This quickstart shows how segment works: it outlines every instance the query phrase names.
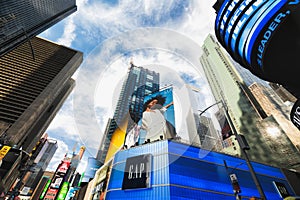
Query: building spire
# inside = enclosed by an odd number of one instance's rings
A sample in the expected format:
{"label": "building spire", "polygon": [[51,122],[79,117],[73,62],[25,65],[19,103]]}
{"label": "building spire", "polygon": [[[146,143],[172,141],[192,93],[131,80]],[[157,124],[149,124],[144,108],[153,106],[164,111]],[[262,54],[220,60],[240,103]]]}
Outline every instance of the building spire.
{"label": "building spire", "polygon": [[130,61],[130,65],[129,70],[133,67],[135,66],[133,62],[133,57],[131,57]]}

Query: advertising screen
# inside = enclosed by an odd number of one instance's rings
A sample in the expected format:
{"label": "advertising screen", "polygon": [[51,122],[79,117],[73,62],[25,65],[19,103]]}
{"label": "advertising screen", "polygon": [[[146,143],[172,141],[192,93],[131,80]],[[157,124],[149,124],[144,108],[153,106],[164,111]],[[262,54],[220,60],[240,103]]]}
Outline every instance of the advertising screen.
{"label": "advertising screen", "polygon": [[70,166],[70,162],[68,161],[62,161],[62,162],[59,167],[57,171],[57,172],[66,173],[68,169]]}
{"label": "advertising screen", "polygon": [[69,183],[67,182],[65,182],[63,183],[58,195],[57,200],[64,200],[67,195],[69,188]]}
{"label": "advertising screen", "polygon": [[44,198],[45,199],[50,200],[54,200],[58,192],[58,189],[53,189],[49,188]]}
{"label": "advertising screen", "polygon": [[39,198],[39,199],[43,199],[51,183],[51,179],[48,179],[48,180]]}
{"label": "advertising screen", "polygon": [[231,56],[240,64],[248,69],[257,76],[265,80],[287,86],[290,91],[300,97],[300,84],[297,80],[297,63],[299,63],[300,39],[300,25],[299,21],[300,15],[300,0],[276,0],[272,1],[262,0],[223,0],[221,5],[217,9],[217,15],[215,23],[215,33],[219,41]]}
{"label": "advertising screen", "polygon": [[96,172],[101,166],[101,162],[96,159],[92,157],[90,157],[88,158],[88,162],[84,175],[84,179],[83,177],[84,181],[82,182],[88,182],[90,178],[94,178]]}
{"label": "advertising screen", "polygon": [[173,91],[171,87],[149,95],[144,98],[142,119],[127,133],[126,138],[125,144],[128,148],[136,144],[134,143],[142,143],[150,141],[151,142],[159,140],[173,138],[176,136],[175,123],[175,118],[173,98]]}

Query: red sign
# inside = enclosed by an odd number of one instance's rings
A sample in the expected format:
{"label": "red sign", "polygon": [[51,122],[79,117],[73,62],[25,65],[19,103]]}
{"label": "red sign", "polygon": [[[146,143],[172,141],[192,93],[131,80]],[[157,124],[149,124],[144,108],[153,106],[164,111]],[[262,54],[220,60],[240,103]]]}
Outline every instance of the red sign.
{"label": "red sign", "polygon": [[55,198],[58,192],[58,189],[50,189],[52,188],[48,189],[48,190],[44,198],[45,199],[51,200],[55,200]]}
{"label": "red sign", "polygon": [[70,162],[66,161],[68,162],[65,161],[62,161],[62,162],[59,167],[57,171],[57,172],[66,173],[70,165]]}

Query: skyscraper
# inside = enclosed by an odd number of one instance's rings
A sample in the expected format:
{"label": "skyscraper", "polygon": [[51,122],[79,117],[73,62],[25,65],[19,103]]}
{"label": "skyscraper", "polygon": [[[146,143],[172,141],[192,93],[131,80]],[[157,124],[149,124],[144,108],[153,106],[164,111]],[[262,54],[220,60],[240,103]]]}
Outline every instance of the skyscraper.
{"label": "skyscraper", "polygon": [[32,39],[32,43],[35,53],[35,60],[33,60],[29,46],[27,43],[21,45],[12,51],[6,54],[0,58],[0,137],[2,143],[8,143],[29,152],[31,151],[54,117],[58,110],[73,88],[76,82],[71,77],[82,62],[83,56],[81,52],[62,46],[50,42],[37,37]]}
{"label": "skyscraper", "polygon": [[269,83],[270,86],[282,100],[282,101],[286,102],[287,101],[293,102],[293,103],[297,101],[297,98],[294,96],[287,90],[282,86],[276,83]]}
{"label": "skyscraper", "polygon": [[[200,59],[202,65],[212,91],[214,97],[216,101],[224,100],[227,107],[230,118],[239,134],[243,134],[247,140],[251,148],[248,153],[250,158],[255,161],[266,163],[281,167],[300,169],[300,154],[290,140],[287,135],[277,122],[273,115],[268,116],[262,107],[246,85],[238,71],[237,71],[220,46],[215,40],[213,36],[209,35],[204,42],[203,49],[204,52]],[[232,144],[226,152],[235,155],[240,154],[238,146]]]}
{"label": "skyscraper", "polygon": [[[28,43],[24,43],[0,58],[0,143],[9,146],[13,146],[17,149],[22,148],[23,152],[31,152],[40,138],[47,128],[61,106],[75,85],[75,81],[71,77],[81,63],[83,56],[81,52],[62,46],[50,42],[37,37],[34,37],[31,42],[35,52],[35,59],[32,58],[32,53]],[[11,185],[16,179],[20,172],[18,169],[23,162],[16,161],[11,168],[15,171],[14,176],[11,176],[9,181],[3,185],[5,192],[7,192]]]}
{"label": "skyscraper", "polygon": [[29,171],[25,174],[24,178],[22,181],[24,185],[24,186],[21,193],[23,195],[32,195],[32,194],[42,177],[52,158],[58,147],[57,141],[55,140],[50,139],[46,137],[44,137],[40,139],[40,140],[36,150],[30,159],[31,159],[33,163],[32,164]]}
{"label": "skyscraper", "polygon": [[[77,10],[75,0],[55,0],[57,1],[49,0],[7,0],[3,1],[0,1],[0,56],[1,56],[13,49],[17,46],[21,44],[44,31],[48,28]],[[28,50],[32,48],[34,53],[34,47],[27,46]]]}
{"label": "skyscraper", "polygon": [[253,83],[249,88],[262,107],[265,111],[268,116],[273,116],[276,121],[284,131],[287,135],[296,148],[300,151],[300,136],[299,138],[300,131],[294,126],[290,120],[290,112],[291,108],[287,105],[283,103],[282,99],[277,95],[275,91],[270,88],[267,88],[257,83]]}
{"label": "skyscraper", "polygon": [[[150,94],[159,90],[159,74],[146,68],[135,66],[132,62],[128,71],[127,77],[123,84],[117,104],[115,109],[113,118],[109,120],[97,155],[97,159],[104,164],[106,157],[111,141],[112,136],[118,127],[126,130],[120,130],[126,132],[127,128],[131,128],[134,123],[137,123],[142,116],[143,106],[144,97]],[[125,123],[125,128],[121,126]]]}

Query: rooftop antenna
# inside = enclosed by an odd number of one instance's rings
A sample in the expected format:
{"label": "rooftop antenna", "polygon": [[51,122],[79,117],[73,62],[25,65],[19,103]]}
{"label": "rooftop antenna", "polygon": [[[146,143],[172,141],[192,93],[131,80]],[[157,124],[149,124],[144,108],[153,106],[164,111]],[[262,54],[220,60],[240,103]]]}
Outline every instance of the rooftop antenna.
{"label": "rooftop antenna", "polygon": [[133,61],[133,57],[131,57],[130,61],[130,65],[129,69],[132,69],[130,68],[134,67]]}

